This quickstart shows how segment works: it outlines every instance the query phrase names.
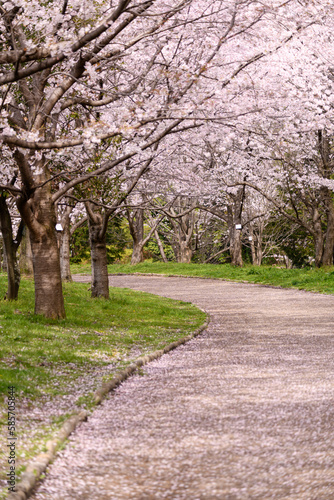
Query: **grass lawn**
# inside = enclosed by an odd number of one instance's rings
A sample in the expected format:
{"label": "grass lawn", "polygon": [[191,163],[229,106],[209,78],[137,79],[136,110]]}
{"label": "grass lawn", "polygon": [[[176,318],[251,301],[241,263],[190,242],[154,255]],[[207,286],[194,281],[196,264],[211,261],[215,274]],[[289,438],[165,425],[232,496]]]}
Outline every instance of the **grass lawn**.
{"label": "grass lawn", "polygon": [[[334,267],[323,268],[319,269],[312,268],[298,269],[288,269],[271,266],[266,266],[256,267],[248,265],[242,268],[234,267],[228,264],[219,265],[201,264],[153,263],[146,262],[134,266],[128,265],[108,265],[109,273],[151,273],[171,275],[179,275],[215,278],[240,282],[247,282],[278,286],[286,288],[294,288],[329,294],[334,294]],[[73,273],[90,273],[92,268],[88,265],[75,265],[71,268]]]}
{"label": "grass lawn", "polygon": [[[9,386],[14,386],[17,400],[16,414],[17,452],[16,472],[21,472],[30,459],[45,449],[44,445],[61,425],[65,418],[82,408],[91,409],[93,405],[93,392],[106,380],[110,379],[120,370],[140,356],[164,347],[172,342],[192,333],[205,322],[205,314],[190,304],[123,289],[111,289],[110,300],[90,299],[89,285],[74,283],[63,285],[67,318],[63,320],[49,320],[33,314],[34,304],[33,281],[24,278],[21,283],[19,298],[16,302],[0,301],[0,326],[1,344],[0,351],[0,418],[2,430],[0,464],[0,487],[6,487],[8,453],[3,443],[7,443],[7,395]],[[6,289],[6,275],[0,275],[0,296],[3,297]],[[4,498],[4,489],[0,498]]]}

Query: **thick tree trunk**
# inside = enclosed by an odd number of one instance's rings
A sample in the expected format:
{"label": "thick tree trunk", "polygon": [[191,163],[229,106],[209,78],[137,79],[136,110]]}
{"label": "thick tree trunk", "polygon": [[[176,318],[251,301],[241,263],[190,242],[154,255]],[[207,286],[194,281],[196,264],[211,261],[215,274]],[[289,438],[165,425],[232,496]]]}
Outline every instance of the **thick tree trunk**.
{"label": "thick tree trunk", "polygon": [[7,258],[6,254],[5,247],[3,247],[3,259],[2,268],[3,272],[7,273]]}
{"label": "thick tree trunk", "polygon": [[55,207],[52,199],[51,186],[48,180],[48,172],[43,160],[35,161],[35,166],[43,172],[35,178],[40,187],[36,187],[30,176],[28,163],[31,159],[29,155],[26,156],[16,149],[14,156],[20,170],[25,183],[26,194],[17,198],[17,206],[24,221],[29,230],[32,253],[35,288],[35,314],[40,314],[50,318],[65,318],[65,311],[61,278],[58,245],[55,226],[56,222]]}
{"label": "thick tree trunk", "polygon": [[231,263],[232,265],[241,267],[243,266],[242,251],[241,230],[235,228],[235,226],[231,228],[230,233],[230,247]]}
{"label": "thick tree trunk", "polygon": [[131,265],[139,264],[140,263],[144,261],[144,257],[143,250],[142,242],[139,242],[134,240],[133,247],[133,251],[131,259]]}
{"label": "thick tree trunk", "polygon": [[5,196],[0,195],[0,223],[1,231],[3,236],[4,248],[6,256],[8,286],[8,288],[6,295],[6,299],[11,300],[15,300],[18,298],[18,294],[20,282],[20,271],[17,259],[17,244],[14,243],[13,238],[12,226],[10,214],[7,205]]}
{"label": "thick tree trunk", "polygon": [[59,252],[57,239],[55,231],[55,218],[53,213],[48,216],[49,222],[49,226],[44,226],[46,230],[39,234],[30,233],[33,261],[34,276],[35,288],[35,314],[40,314],[50,318],[60,319],[65,318],[65,310],[62,287]]}
{"label": "thick tree trunk", "polygon": [[192,242],[188,240],[187,235],[185,235],[179,227],[175,225],[175,231],[172,243],[172,247],[175,255],[176,261],[179,263],[190,263],[193,253],[192,246]]}
{"label": "thick tree trunk", "polygon": [[186,241],[181,240],[179,245],[178,254],[178,262],[181,263],[190,263],[191,261],[192,256],[193,252],[190,244]]}
{"label": "thick tree trunk", "polygon": [[65,317],[65,312],[60,269],[59,254],[57,239],[54,228],[51,225],[45,233],[41,235],[31,234],[31,245],[33,257],[33,263],[35,287],[35,314],[40,314],[49,318],[60,319]]}
{"label": "thick tree trunk", "polygon": [[88,213],[88,220],[91,255],[92,275],[91,296],[95,298],[101,297],[104,298],[109,299],[109,286],[108,277],[107,256],[107,252],[105,232],[102,229],[102,217],[98,214],[94,214],[94,221]]}

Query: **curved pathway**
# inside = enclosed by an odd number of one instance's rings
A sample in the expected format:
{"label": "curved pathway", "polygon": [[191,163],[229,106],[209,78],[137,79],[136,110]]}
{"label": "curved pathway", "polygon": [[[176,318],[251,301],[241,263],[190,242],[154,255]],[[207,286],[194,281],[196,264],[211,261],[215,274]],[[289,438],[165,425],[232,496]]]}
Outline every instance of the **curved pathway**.
{"label": "curved pathway", "polygon": [[37,500],[131,500],[207,500],[212,499],[233,500],[256,499],[331,500],[334,495],[334,297],[294,290],[285,290],[254,285],[198,279],[133,276],[111,276],[110,281],[113,286],[126,287],[193,302],[210,313],[211,321],[208,329],[199,337],[144,367],[144,375],[131,377],[117,389],[71,437],[70,443],[51,467],[46,479],[39,487],[33,498]]}

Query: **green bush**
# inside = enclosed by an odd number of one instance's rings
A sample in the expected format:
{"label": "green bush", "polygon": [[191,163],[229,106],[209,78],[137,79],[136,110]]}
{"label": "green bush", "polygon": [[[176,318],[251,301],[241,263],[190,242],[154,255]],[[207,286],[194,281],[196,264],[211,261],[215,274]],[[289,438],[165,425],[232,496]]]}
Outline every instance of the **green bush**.
{"label": "green bush", "polygon": [[[109,222],[106,236],[107,250],[107,260],[109,265],[117,261],[122,263],[122,259],[128,240],[124,227],[122,227],[122,221],[118,217]],[[70,246],[71,254],[70,263],[76,264],[89,261],[91,257],[90,252],[89,235],[88,226],[87,223],[76,230],[72,237]]]}

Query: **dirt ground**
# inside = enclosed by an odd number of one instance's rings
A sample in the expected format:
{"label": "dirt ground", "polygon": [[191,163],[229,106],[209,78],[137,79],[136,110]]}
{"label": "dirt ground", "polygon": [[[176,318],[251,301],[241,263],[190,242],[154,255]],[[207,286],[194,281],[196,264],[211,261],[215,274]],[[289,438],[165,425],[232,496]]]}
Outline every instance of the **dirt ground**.
{"label": "dirt ground", "polygon": [[134,376],[122,384],[71,437],[68,447],[61,452],[32,498],[36,500],[130,500],[168,499],[179,500],[268,500],[282,499],[301,500],[331,500],[334,493],[334,297],[298,291],[202,279],[195,279],[136,276],[110,276],[112,286],[131,288],[192,302],[208,312],[211,318],[210,326],[202,335],[144,367],[143,374]]}

